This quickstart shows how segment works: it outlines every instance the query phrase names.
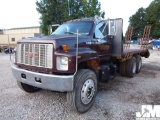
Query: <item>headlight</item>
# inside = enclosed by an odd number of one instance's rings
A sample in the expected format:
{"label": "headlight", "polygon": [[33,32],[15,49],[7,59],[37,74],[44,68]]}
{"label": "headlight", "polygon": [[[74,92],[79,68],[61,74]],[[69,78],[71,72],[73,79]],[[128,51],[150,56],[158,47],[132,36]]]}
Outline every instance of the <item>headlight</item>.
{"label": "headlight", "polygon": [[68,57],[65,57],[61,56],[63,57],[58,56],[56,59],[56,64],[57,70],[64,70],[64,71],[68,70]]}

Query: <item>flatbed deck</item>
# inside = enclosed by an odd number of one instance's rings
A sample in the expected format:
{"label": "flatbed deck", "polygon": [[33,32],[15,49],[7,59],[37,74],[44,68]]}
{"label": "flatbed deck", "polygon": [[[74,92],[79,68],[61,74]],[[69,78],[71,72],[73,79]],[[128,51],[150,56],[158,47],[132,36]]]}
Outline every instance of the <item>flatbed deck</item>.
{"label": "flatbed deck", "polygon": [[149,49],[124,49],[122,55],[122,57],[125,57],[129,55],[137,55],[138,54],[144,57],[148,58],[150,54],[148,50]]}
{"label": "flatbed deck", "polygon": [[146,49],[124,49],[123,51],[123,55],[128,54],[139,53],[146,52],[148,50]]}

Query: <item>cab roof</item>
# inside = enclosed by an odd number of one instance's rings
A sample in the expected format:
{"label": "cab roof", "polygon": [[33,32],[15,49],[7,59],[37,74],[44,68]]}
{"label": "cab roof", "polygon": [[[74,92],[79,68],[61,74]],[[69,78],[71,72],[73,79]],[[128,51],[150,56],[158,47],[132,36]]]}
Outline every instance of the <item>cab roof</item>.
{"label": "cab roof", "polygon": [[85,21],[92,21],[96,23],[100,22],[101,20],[102,22],[102,18],[92,17],[88,18],[83,18],[71,20],[66,22],[66,23],[70,22],[74,22]]}

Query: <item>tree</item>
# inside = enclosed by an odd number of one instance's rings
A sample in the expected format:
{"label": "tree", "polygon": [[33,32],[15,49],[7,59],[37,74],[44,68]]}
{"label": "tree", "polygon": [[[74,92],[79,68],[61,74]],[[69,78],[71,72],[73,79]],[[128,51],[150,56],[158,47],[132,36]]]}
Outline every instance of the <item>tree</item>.
{"label": "tree", "polygon": [[104,18],[105,13],[101,11],[101,4],[97,1],[99,0],[41,0],[36,2],[37,7],[37,11],[41,14],[40,21],[41,26],[42,30],[42,33],[46,35],[48,34],[48,26],[52,24],[61,24],[66,21],[68,20],[81,18],[88,17],[93,17],[96,15],[97,15]]}
{"label": "tree", "polygon": [[143,36],[143,31],[146,24],[146,9],[141,7],[142,8],[139,8],[137,12],[129,18],[130,25],[133,26],[133,39],[135,39],[139,38]]}
{"label": "tree", "polygon": [[160,38],[160,0],[155,0],[151,2],[149,6],[145,9],[146,8],[139,8],[137,12],[133,15],[132,15],[129,20],[131,27],[132,25],[134,29],[133,34],[133,38],[136,39],[140,37],[142,37],[144,28],[147,25],[151,25],[151,32],[150,36],[154,38]]}
{"label": "tree", "polygon": [[152,26],[151,30],[152,28],[151,32],[151,36],[155,38],[160,38],[160,0],[155,0],[153,1],[152,1],[148,8],[147,7],[146,12],[147,24],[150,24]]}
{"label": "tree", "polygon": [[62,1],[63,0],[43,0],[43,1],[41,0],[39,3],[37,0],[36,4],[37,6],[37,10],[41,15],[40,20],[41,20],[40,22],[42,30],[42,33],[46,35],[48,34],[48,26],[52,24],[60,24],[66,20],[67,9],[63,9],[65,5],[66,7],[67,5],[67,3]]}

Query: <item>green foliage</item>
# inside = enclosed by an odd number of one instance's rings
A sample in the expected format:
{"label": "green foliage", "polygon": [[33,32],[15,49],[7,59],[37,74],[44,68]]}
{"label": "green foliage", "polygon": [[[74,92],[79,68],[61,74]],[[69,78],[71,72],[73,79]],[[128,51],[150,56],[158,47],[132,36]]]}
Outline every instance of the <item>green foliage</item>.
{"label": "green foliage", "polygon": [[136,39],[140,37],[142,37],[144,28],[147,25],[151,25],[151,32],[150,36],[154,38],[160,38],[160,0],[155,0],[151,2],[149,6],[145,9],[143,8],[139,8],[138,10],[135,14],[131,16],[129,20],[130,24],[130,25],[134,27],[133,36],[134,39]]}
{"label": "green foliage", "polygon": [[147,8],[147,12],[146,17],[147,15],[147,20],[148,24],[152,25],[151,36],[153,36],[155,38],[160,38],[160,0],[153,0],[155,1],[151,2],[150,6]]}
{"label": "green foliage", "polygon": [[144,27],[146,24],[146,18],[145,17],[146,13],[146,9],[142,8],[139,8],[137,12],[129,18],[130,21],[130,25],[133,26],[133,32],[134,30],[133,35],[133,39],[137,39],[138,36],[138,38],[141,37],[143,35],[143,31]]}
{"label": "green foliage", "polygon": [[61,24],[66,21],[74,19],[82,18],[87,17],[93,17],[96,15],[100,16],[100,17],[104,18],[105,13],[101,11],[101,5],[98,1],[98,0],[63,0],[41,0],[36,2],[37,7],[37,11],[41,14],[40,21],[41,19],[40,25],[41,23],[42,33],[46,35],[48,34],[48,26],[52,24]]}

